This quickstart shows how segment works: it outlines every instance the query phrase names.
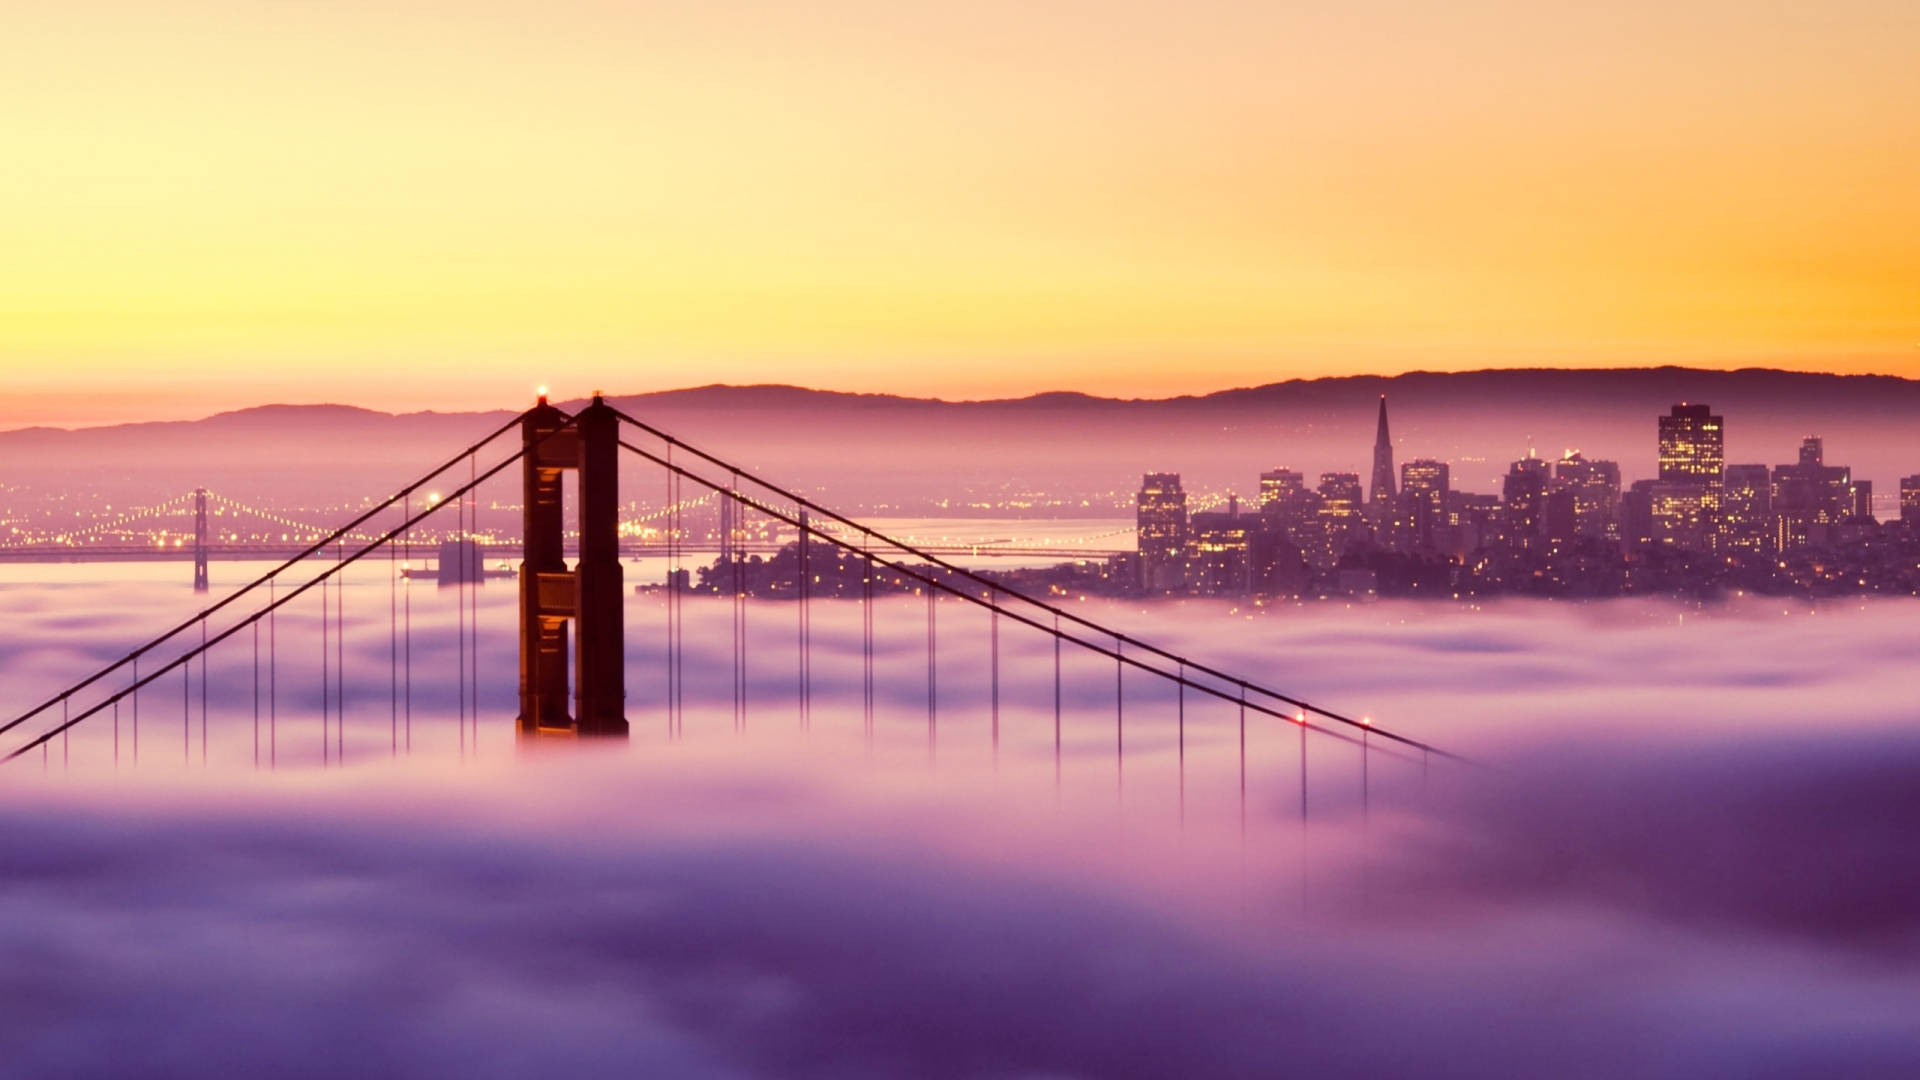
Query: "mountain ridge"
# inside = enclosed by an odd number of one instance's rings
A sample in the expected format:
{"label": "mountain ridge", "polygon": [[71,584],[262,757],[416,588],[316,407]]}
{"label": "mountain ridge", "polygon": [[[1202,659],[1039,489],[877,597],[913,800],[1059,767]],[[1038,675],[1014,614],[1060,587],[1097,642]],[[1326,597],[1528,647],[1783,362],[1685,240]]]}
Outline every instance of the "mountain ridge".
{"label": "mountain ridge", "polygon": [[[1756,384],[1792,384],[1797,391],[1811,388],[1892,390],[1920,396],[1920,379],[1888,374],[1842,374],[1759,367],[1720,369],[1664,365],[1649,367],[1585,368],[1524,367],[1475,369],[1455,372],[1417,370],[1392,375],[1362,374],[1289,379],[1268,383],[1162,397],[1117,397],[1072,390],[1050,390],[1017,397],[952,399],[889,393],[828,390],[783,383],[714,383],[656,391],[606,394],[611,401],[760,407],[784,405],[921,408],[925,409],[1176,408],[1223,406],[1291,395],[1336,396],[1361,391],[1372,393],[1466,387],[1487,382],[1507,384],[1500,389],[1541,389],[1540,382],[1580,385],[1625,378],[1642,384],[1642,392],[1672,382],[1718,383],[1730,390],[1762,388]],[[18,435],[56,432],[76,434],[230,423],[259,419],[289,420],[344,419],[366,422],[511,416],[512,409],[392,412],[338,402],[267,402],[190,419],[142,421],[80,427],[37,425],[0,430],[0,439]],[[589,399],[580,396],[555,402],[565,409],[583,406]]]}

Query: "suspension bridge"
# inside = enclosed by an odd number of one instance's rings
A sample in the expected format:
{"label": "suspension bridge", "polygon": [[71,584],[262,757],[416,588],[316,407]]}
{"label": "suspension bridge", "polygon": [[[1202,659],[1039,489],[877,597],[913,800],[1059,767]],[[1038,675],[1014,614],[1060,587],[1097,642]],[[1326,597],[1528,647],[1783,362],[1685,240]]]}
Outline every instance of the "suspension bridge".
{"label": "suspension bridge", "polygon": [[[205,579],[204,566],[211,561],[286,559],[297,555],[332,531],[293,515],[202,488],[67,528],[45,526],[0,537],[0,562],[193,561],[196,580]],[[788,543],[773,533],[771,519],[758,530],[743,527],[729,534],[724,528],[725,512],[706,523],[689,527],[683,517],[679,533],[669,545],[659,521],[672,513],[686,514],[701,508],[711,510],[725,498],[719,491],[687,499],[682,506],[622,514],[619,548],[623,558],[636,559],[675,554],[774,554]],[[983,539],[906,537],[917,549],[949,557],[1101,560],[1134,552],[1134,547],[1114,545],[1137,530],[1132,524],[1087,535],[1022,541],[1010,537]],[[483,527],[476,521],[468,539],[482,549],[484,558],[513,561],[523,556],[519,537]],[[1226,502],[1223,496],[1195,498],[1196,509]],[[370,543],[378,537],[360,530],[343,539]]]}
{"label": "suspension bridge", "polygon": [[[1308,739],[1351,748],[1363,804],[1377,763],[1398,763],[1423,778],[1433,764],[1463,760],[1419,738],[1179,652],[958,564],[942,548],[892,536],[623,412],[597,396],[577,414],[540,402],[333,529],[286,521],[312,538],[259,575],[0,724],[0,758],[68,764],[77,751],[138,764],[142,697],[151,741],[155,715],[179,718],[178,760],[189,764],[252,714],[252,763],[273,769],[282,757],[283,656],[295,649],[310,659],[314,643],[286,641],[286,630],[318,631],[320,764],[346,761],[349,719],[355,722],[355,752],[399,756],[412,748],[416,666],[412,597],[402,570],[420,534],[474,540],[482,485],[519,474],[521,534],[488,550],[518,554],[516,741],[629,739],[637,723],[672,740],[686,736],[688,685],[713,688],[727,659],[733,732],[745,732],[749,713],[783,712],[795,730],[810,731],[814,721],[816,610],[858,614],[858,681],[836,687],[835,716],[857,715],[870,746],[880,709],[879,658],[924,650],[924,740],[931,761],[955,686],[985,693],[965,731],[979,731],[999,760],[1005,706],[1051,744],[1056,784],[1070,755],[1067,721],[1068,682],[1087,683],[1090,663],[1111,665],[1111,744],[1119,782],[1132,736],[1168,745],[1176,756],[1184,815],[1191,711],[1207,703],[1211,738],[1228,715],[1224,746],[1236,748],[1244,824],[1249,734],[1297,738],[1301,816],[1308,811]],[[435,679],[454,675],[462,754],[479,746],[483,726],[507,725],[498,666],[482,662],[480,581],[457,574],[455,671],[434,652]],[[662,619],[655,662],[637,668],[629,650],[627,559],[641,518],[651,522],[645,547],[665,567],[659,582],[647,581]],[[369,645],[357,640],[350,682],[346,576],[386,565],[385,612],[357,611],[352,633],[386,621],[385,665],[366,664]],[[209,517],[253,510],[202,489],[167,505],[195,508],[196,589],[208,589]],[[924,604],[924,624],[900,640],[882,641],[876,612],[891,603],[890,629],[904,604]],[[771,624],[785,624],[778,674],[751,647]],[[717,536],[694,540],[683,516],[708,502],[718,508]],[[939,636],[956,628],[985,647],[958,661]],[[703,570],[704,595],[689,588],[688,555],[717,554]],[[689,604],[725,604],[725,614],[688,627]],[[624,494],[651,485],[658,505],[639,515]],[[1138,716],[1145,686],[1171,699]],[[214,684],[209,660],[224,651],[230,654]],[[629,694],[629,677],[644,671],[645,692]],[[731,625],[730,642],[717,648],[720,623]],[[1008,679],[1013,667],[1040,678]],[[388,720],[381,740],[375,713]]]}

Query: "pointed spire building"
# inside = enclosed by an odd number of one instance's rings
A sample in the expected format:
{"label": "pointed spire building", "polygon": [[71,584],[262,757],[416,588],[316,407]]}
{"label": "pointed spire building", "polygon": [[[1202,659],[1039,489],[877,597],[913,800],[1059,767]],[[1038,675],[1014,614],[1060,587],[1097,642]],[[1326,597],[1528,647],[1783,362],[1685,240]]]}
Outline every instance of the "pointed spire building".
{"label": "pointed spire building", "polygon": [[1378,506],[1391,504],[1395,497],[1395,471],[1388,423],[1386,395],[1380,395],[1377,432],[1369,497],[1369,503]]}

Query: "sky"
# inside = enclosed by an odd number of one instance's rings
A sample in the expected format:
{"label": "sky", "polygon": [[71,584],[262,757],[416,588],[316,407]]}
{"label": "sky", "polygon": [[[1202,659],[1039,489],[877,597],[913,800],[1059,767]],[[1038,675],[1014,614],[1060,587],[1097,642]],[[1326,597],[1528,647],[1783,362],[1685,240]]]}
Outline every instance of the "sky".
{"label": "sky", "polygon": [[1341,5],[1123,0],[679,4],[409,0],[375,6],[229,0],[26,0],[10,5],[0,49],[0,371],[0,425],[191,416],[264,401],[341,401],[395,410],[516,405],[539,383],[568,394],[752,381],[966,398],[1063,389],[1161,396],[1328,374],[1497,366],[1679,363],[1920,374],[1920,119],[1920,8],[1901,0],[1792,4],[1365,0]]}

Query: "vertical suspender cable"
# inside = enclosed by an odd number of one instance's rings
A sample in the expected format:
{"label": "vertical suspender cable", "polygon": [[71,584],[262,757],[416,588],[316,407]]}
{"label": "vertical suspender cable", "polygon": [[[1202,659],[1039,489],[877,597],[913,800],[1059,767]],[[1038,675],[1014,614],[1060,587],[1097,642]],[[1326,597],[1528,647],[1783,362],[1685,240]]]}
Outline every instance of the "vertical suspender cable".
{"label": "vertical suspender cable", "polygon": [[[747,723],[749,690],[748,675],[748,589],[751,583],[746,580],[746,564],[744,552],[736,552],[736,589],[739,599],[739,647],[740,664],[739,705],[740,729],[744,732]],[[736,509],[743,527],[748,506],[744,500],[737,500]],[[741,531],[742,541],[747,536],[744,526]],[[738,483],[736,471],[735,487],[737,491]]]}
{"label": "vertical suspender cable", "polygon": [[390,636],[389,643],[390,665],[390,756],[397,756],[398,746],[399,702],[398,592],[397,547],[389,542],[387,548],[389,555],[390,599]]}
{"label": "vertical suspender cable", "polygon": [[1243,849],[1245,844],[1247,824],[1246,739],[1246,688],[1243,684],[1240,691],[1239,714],[1239,804],[1240,832]]}
{"label": "vertical suspender cable", "polygon": [[863,664],[862,674],[863,718],[868,750],[870,754],[876,726],[875,667],[874,642],[876,621],[875,602],[875,578],[877,571],[867,538],[863,537],[863,601],[862,624]]}
{"label": "vertical suspender cable", "polygon": [[1184,826],[1185,818],[1185,787],[1184,696],[1186,677],[1185,666],[1182,662],[1178,668],[1179,679],[1176,683],[1177,692],[1178,790],[1180,823]]}
{"label": "vertical suspender cable", "polygon": [[322,700],[322,732],[323,768],[328,764],[330,757],[329,707],[331,688],[330,625],[329,618],[328,583],[324,580],[320,583],[319,594],[321,606],[321,636],[322,670],[321,676]]}
{"label": "vertical suspender cable", "polygon": [[[662,527],[664,538],[663,600],[665,609],[666,635],[664,656],[665,672],[665,713],[669,740],[676,736],[676,728],[674,714],[675,638],[674,599],[675,588],[674,571],[674,540],[672,526],[673,473],[670,467],[663,471],[664,485],[662,515]],[[667,460],[671,466],[672,446],[669,442],[666,448]]]}
{"label": "vertical suspender cable", "polygon": [[[468,539],[471,546],[471,568],[469,637],[470,661],[468,667],[470,683],[467,690],[472,728],[472,748],[476,758],[478,753],[479,729],[478,694],[479,672],[478,639],[480,624],[480,588],[484,584],[485,570],[480,553],[478,527],[477,455],[469,454],[470,476],[469,491],[465,497],[468,501]],[[463,557],[469,549],[463,549]]]}
{"label": "vertical suspender cable", "polygon": [[274,599],[278,579],[269,578],[269,608],[268,615],[269,637],[268,683],[269,689],[269,765],[271,771],[277,764],[277,603]]}
{"label": "vertical suspender cable", "polygon": [[1057,612],[1054,617],[1053,642],[1054,678],[1054,753],[1056,798],[1059,794],[1061,782],[1062,730],[1061,717],[1062,694],[1061,685],[1061,641],[1059,627],[1059,617]]}
{"label": "vertical suspender cable", "polygon": [[[411,598],[412,568],[410,563],[411,555],[411,524],[402,533],[404,582],[402,599],[403,611],[402,651],[403,683],[402,695],[405,747],[410,754],[411,748]],[[410,522],[412,517],[412,500],[410,495],[403,500],[403,521]]]}
{"label": "vertical suspender cable", "polygon": [[806,606],[808,570],[807,561],[807,517],[804,509],[797,509],[797,532],[795,569],[796,601],[796,711],[799,728],[804,731],[807,727],[805,684],[807,660],[806,641]]}
{"label": "vertical suspender cable", "polygon": [[207,764],[208,748],[208,691],[207,687],[208,673],[207,635],[206,620],[202,618],[201,622],[202,638],[200,659],[201,663],[200,713],[202,763],[203,767]]}
{"label": "vertical suspender cable", "polygon": [[335,699],[336,719],[336,763],[344,765],[345,692],[344,685],[344,600],[345,574],[339,567],[344,559],[344,540],[336,544],[335,607],[336,630],[335,637],[336,661],[335,665],[336,687]]}
{"label": "vertical suspender cable", "polygon": [[260,742],[259,736],[260,702],[259,655],[259,623],[257,619],[252,624],[252,671],[253,693],[253,766],[258,769]]}
{"label": "vertical suspender cable", "polygon": [[929,764],[933,761],[937,739],[937,696],[936,685],[937,663],[936,630],[937,591],[929,584],[927,588],[927,684],[928,706],[928,742]]}
{"label": "vertical suspender cable", "polygon": [[723,541],[730,593],[731,637],[731,668],[733,699],[733,727],[737,734],[741,725],[741,715],[740,570],[738,546],[740,538],[737,520],[743,509],[732,495],[738,488],[738,475],[736,471],[731,479],[727,498],[721,500]]}
{"label": "vertical suspender cable", "polygon": [[675,631],[679,647],[674,650],[673,708],[674,722],[678,735],[684,739],[684,666],[686,643],[684,628],[685,592],[681,587],[684,540],[682,536],[685,521],[681,504],[682,494],[681,478],[678,473],[670,473],[673,497],[672,506],[673,537],[673,587],[671,591],[673,606]]}
{"label": "vertical suspender cable", "polygon": [[997,605],[997,594],[989,592],[989,597],[992,608],[990,613],[991,691],[991,738],[994,764],[997,768],[1000,740],[1000,703],[999,684],[1000,680],[999,647],[999,613]]}
{"label": "vertical suspender cable", "polygon": [[464,519],[464,494],[455,506],[456,518],[450,533],[456,543],[450,548],[444,541],[441,546],[440,572],[443,583],[447,569],[445,555],[452,550],[457,560],[454,568],[456,587],[456,717],[458,729],[458,744],[460,759],[465,761],[467,750],[466,683],[466,631],[465,580],[467,576],[465,540],[463,535]]}

